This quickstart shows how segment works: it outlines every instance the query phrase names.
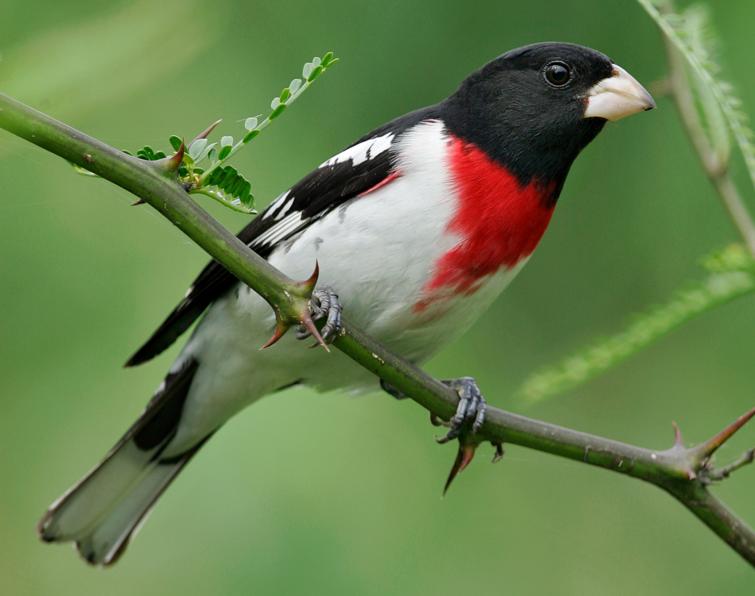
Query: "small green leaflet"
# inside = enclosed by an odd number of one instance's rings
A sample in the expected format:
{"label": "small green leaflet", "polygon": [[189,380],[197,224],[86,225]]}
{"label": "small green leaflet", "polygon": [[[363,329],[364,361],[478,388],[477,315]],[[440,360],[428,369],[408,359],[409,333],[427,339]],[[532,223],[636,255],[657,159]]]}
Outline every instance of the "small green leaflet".
{"label": "small green leaflet", "polygon": [[[251,183],[235,169],[226,163],[237,151],[261,133],[272,121],[278,117],[326,70],[339,61],[331,51],[321,57],[315,57],[304,65],[301,78],[294,78],[270,103],[271,112],[264,119],[261,115],[249,117],[243,120],[243,134],[237,142],[232,135],[223,135],[218,142],[210,142],[209,136],[220,121],[215,122],[189,143],[182,155],[182,159],[176,171],[176,166],[167,161],[168,154],[145,145],[134,154],[140,159],[151,162],[166,161],[154,166],[166,173],[174,171],[178,182],[191,194],[201,194],[209,197],[235,211],[247,214],[254,213],[254,197],[251,191]],[[185,143],[177,134],[169,137],[169,144],[175,155]],[[84,168],[72,164],[77,172],[89,176],[97,176]]]}

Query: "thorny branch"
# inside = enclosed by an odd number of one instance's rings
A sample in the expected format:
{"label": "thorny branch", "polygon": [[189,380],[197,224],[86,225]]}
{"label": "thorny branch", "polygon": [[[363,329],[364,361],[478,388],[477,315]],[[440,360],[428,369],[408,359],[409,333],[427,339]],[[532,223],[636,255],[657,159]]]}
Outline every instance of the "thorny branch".
{"label": "thorny branch", "polygon": [[[162,162],[148,162],[134,158],[0,93],[0,127],[100,176],[127,190],[156,209],[243,282],[247,284],[269,302],[283,328],[301,323],[308,315],[308,301],[314,286],[313,279],[302,283],[293,281],[267,263],[199,207],[176,181],[175,168],[179,160],[168,158]],[[745,559],[755,566],[755,533],[708,490],[709,481],[721,479],[746,462],[744,457],[721,469],[711,468],[712,454],[755,414],[754,408],[706,442],[684,449],[679,433],[673,447],[664,451],[646,449],[561,427],[489,407],[485,422],[475,440],[515,444],[617,472],[652,483],[670,493]],[[398,356],[358,329],[344,321],[345,331],[333,342],[337,348],[380,378],[427,409],[433,416],[448,420],[455,411],[459,397],[453,390]]]}

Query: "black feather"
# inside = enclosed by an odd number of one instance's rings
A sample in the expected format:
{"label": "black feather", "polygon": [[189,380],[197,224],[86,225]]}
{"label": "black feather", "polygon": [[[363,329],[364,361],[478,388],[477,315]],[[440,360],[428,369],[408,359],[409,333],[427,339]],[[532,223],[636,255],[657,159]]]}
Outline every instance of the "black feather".
{"label": "black feather", "polygon": [[161,388],[150,401],[144,413],[127,435],[131,434],[135,444],[138,448],[146,451],[166,444],[175,435],[189,390],[198,366],[197,361],[192,359],[178,370],[167,375]]}

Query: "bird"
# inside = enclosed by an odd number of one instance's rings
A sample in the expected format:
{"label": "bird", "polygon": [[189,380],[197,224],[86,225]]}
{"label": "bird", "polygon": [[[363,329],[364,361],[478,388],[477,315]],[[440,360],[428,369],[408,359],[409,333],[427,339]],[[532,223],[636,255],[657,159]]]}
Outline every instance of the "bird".
{"label": "bird", "polygon": [[[376,128],[324,162],[276,198],[237,235],[262,258],[294,279],[306,279],[316,262],[321,272],[312,305],[313,317],[328,319],[323,337],[338,331],[342,309],[350,321],[408,360],[419,365],[461,334],[485,311],[528,261],[548,226],[573,161],[607,123],[656,107],[653,98],[635,78],[603,53],[574,43],[546,42],[524,46],[499,55],[468,76],[443,101],[408,113]],[[275,315],[264,300],[214,260],[203,269],[183,298],[126,366],[135,366],[156,357],[197,322],[191,335],[139,418],[93,470],[50,506],[37,526],[45,542],[72,542],[88,564],[109,566],[121,557],[133,534],[168,485],[227,420],[262,397],[299,384],[321,391],[378,389],[375,377],[340,353],[304,349],[298,338],[289,333],[268,349],[259,350],[276,326]],[[484,400],[472,377],[447,381],[461,397],[447,440],[478,429],[484,417]]]}

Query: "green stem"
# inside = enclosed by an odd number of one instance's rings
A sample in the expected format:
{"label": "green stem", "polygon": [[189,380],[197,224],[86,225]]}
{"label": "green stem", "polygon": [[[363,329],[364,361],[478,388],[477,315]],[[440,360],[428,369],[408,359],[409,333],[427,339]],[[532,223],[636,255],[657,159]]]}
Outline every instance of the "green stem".
{"label": "green stem", "polygon": [[[206,183],[213,171],[227,163],[237,152],[242,147],[258,137],[261,132],[269,126],[273,120],[273,114],[276,112],[272,112],[251,131],[247,131],[241,139],[235,143],[227,156],[208,167],[201,176],[199,182],[200,186]],[[304,79],[299,89],[295,92],[284,102],[286,110],[312,85],[313,81]],[[254,136],[250,138],[248,135],[254,131]]]}
{"label": "green stem", "polygon": [[189,194],[200,194],[207,197],[228,208],[235,212],[247,215],[255,214],[256,210],[246,207],[239,200],[237,205],[226,199],[218,192],[207,188],[191,189]]}
{"label": "green stem", "polygon": [[[171,174],[152,163],[134,158],[78,131],[5,95],[0,93],[0,127],[96,174],[131,192],[154,207],[239,279],[263,296],[286,322],[294,322],[301,312],[303,297],[300,286],[267,263],[193,202]],[[755,566],[755,533],[742,521],[729,511],[708,491],[702,475],[694,473],[705,465],[700,448],[654,451],[587,434],[489,407],[479,438],[495,442],[512,443],[645,480],[670,492],[745,559]],[[346,322],[342,333],[334,342],[335,347],[440,418],[448,419],[454,412],[459,399],[455,392],[417,367],[394,354],[380,343]],[[719,435],[713,449],[733,434],[733,430]],[[736,429],[749,419],[741,418]]]}
{"label": "green stem", "polygon": [[729,173],[728,163],[723,163],[707,138],[695,104],[683,57],[669,37],[664,36],[669,72],[669,81],[672,95],[687,135],[698,156],[704,171],[716,190],[722,203],[752,256],[755,257],[755,224]]}
{"label": "green stem", "polygon": [[733,549],[752,565],[755,566],[755,543],[753,530],[746,525],[739,517],[705,487],[697,482],[679,482],[666,487],[667,492],[673,496]]}

